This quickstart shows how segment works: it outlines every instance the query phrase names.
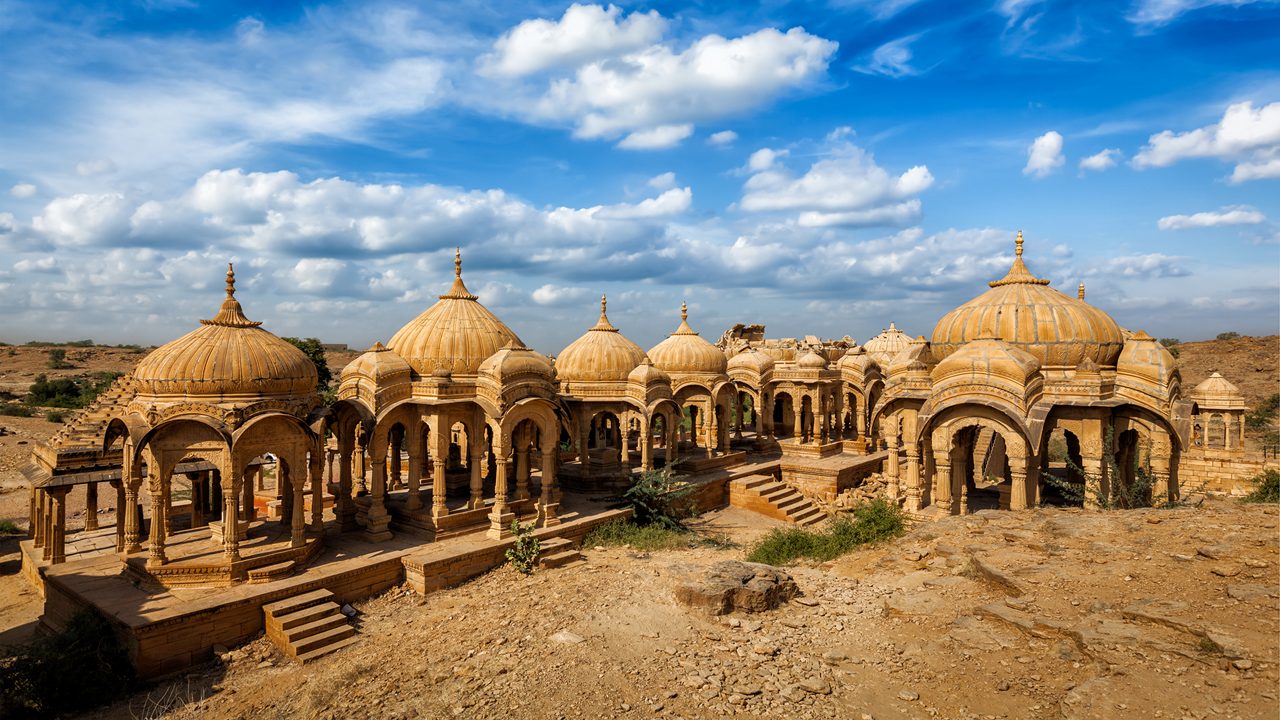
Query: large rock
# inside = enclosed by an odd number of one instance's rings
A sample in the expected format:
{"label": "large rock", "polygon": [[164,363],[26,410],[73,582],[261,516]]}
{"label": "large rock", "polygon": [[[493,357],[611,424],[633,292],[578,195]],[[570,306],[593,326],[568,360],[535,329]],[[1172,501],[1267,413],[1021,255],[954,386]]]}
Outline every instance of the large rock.
{"label": "large rock", "polygon": [[704,571],[686,570],[678,573],[674,592],[676,600],[684,605],[705,610],[714,615],[726,614],[734,611],[759,612],[770,610],[798,595],[800,590],[789,574],[775,566],[737,561],[721,561]]}

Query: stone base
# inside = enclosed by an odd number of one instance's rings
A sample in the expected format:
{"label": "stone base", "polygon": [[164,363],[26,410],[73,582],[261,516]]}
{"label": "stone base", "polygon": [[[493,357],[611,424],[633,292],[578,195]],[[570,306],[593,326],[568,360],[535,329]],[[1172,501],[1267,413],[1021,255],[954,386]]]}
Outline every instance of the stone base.
{"label": "stone base", "polygon": [[[225,526],[223,521],[210,521],[207,526],[210,530],[210,535],[212,543],[216,546],[221,546],[225,545]],[[237,541],[246,541],[248,523],[242,522],[237,522]]]}
{"label": "stone base", "polygon": [[811,443],[801,443],[793,438],[788,438],[777,442],[784,457],[825,458],[840,454],[843,450],[843,441],[836,441],[819,444]]}
{"label": "stone base", "polygon": [[724,453],[710,457],[699,456],[679,461],[675,467],[676,471],[688,473],[698,473],[716,469],[728,467],[740,464],[745,461],[746,451],[737,451]]}
{"label": "stone base", "polygon": [[486,537],[497,540],[510,537],[514,534],[511,529],[511,526],[516,517],[515,513],[511,512],[505,507],[501,513],[494,512],[489,515],[490,519],[490,527],[486,533]]}

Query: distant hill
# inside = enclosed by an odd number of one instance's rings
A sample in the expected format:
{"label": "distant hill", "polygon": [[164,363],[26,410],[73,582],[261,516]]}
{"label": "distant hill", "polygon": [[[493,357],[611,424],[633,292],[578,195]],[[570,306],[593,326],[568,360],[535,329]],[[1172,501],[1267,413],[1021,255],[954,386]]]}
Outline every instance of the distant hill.
{"label": "distant hill", "polygon": [[1244,336],[1228,340],[1214,340],[1182,343],[1176,346],[1179,352],[1178,359],[1184,387],[1187,393],[1216,370],[1241,391],[1250,407],[1256,407],[1262,399],[1280,391],[1280,334],[1262,337]]}

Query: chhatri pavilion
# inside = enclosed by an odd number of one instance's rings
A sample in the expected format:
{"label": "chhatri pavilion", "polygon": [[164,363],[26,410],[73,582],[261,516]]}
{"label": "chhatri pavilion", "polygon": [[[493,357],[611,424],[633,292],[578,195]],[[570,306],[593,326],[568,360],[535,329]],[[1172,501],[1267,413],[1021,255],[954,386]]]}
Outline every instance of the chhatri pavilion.
{"label": "chhatri pavilion", "polygon": [[[697,332],[683,305],[674,332],[646,352],[611,322],[602,296],[598,320],[553,358],[531,349],[468,289],[456,254],[452,285],[436,302],[341,370],[335,402],[325,406],[312,362],[298,349],[247,318],[236,295],[234,272],[228,267],[225,299],[215,315],[188,334],[154,350],[52,441],[37,448],[25,472],[31,483],[31,539],[24,543],[24,571],[68,599],[82,577],[130,579],[139,592],[261,584],[278,598],[289,582],[326,587],[323,577],[350,578],[364,566],[385,573],[348,597],[405,577],[424,592],[496,564],[516,522],[534,526],[548,542],[570,545],[605,514],[606,500],[640,473],[665,468],[693,486],[699,508],[737,504],[787,521],[821,522],[851,493],[883,497],[922,517],[1063,502],[1061,482],[1082,484],[1087,508],[1139,486],[1157,504],[1176,500],[1185,486],[1221,487],[1225,464],[1243,462],[1243,402],[1234,386],[1217,374],[1187,394],[1174,357],[1151,335],[1122,328],[1103,310],[1086,302],[1084,284],[1068,296],[1030,271],[1019,232],[1012,267],[984,292],[940,318],[930,336],[910,336],[892,325],[871,340],[764,339],[762,325],[715,345]],[[93,519],[102,482],[114,488],[119,519],[111,536],[86,522],[84,546],[67,533],[66,494],[83,487]],[[440,565],[452,541],[469,560]]]}

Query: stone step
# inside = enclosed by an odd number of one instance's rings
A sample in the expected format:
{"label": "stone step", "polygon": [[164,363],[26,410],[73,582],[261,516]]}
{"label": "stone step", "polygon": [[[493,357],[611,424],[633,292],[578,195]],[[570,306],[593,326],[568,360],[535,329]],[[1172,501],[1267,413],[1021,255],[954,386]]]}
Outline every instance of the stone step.
{"label": "stone step", "polygon": [[547,569],[551,569],[565,566],[582,558],[581,553],[577,550],[568,550],[540,557],[539,562],[540,567]]}
{"label": "stone step", "polygon": [[300,641],[342,626],[350,627],[347,617],[339,612],[333,612],[315,621],[294,627],[286,631],[284,636],[287,643],[297,646]]}
{"label": "stone step", "polygon": [[742,487],[746,489],[759,489],[764,486],[777,483],[772,476],[761,475],[749,475],[735,481]]}
{"label": "stone step", "polygon": [[805,525],[810,525],[819,523],[826,519],[826,513],[815,506],[810,506],[807,510],[792,517],[792,521],[798,524]]}
{"label": "stone step", "polygon": [[247,583],[252,584],[267,582],[289,576],[293,573],[297,565],[292,559],[284,562],[266,566],[250,569],[247,574]]}
{"label": "stone step", "polygon": [[335,602],[324,602],[289,614],[272,618],[268,616],[268,628],[274,628],[283,632],[299,626],[313,622],[318,619],[339,612],[340,606]]}
{"label": "stone step", "polygon": [[779,484],[775,487],[772,487],[760,493],[761,497],[772,502],[787,495],[795,492],[792,488]]}
{"label": "stone step", "polygon": [[304,664],[341,649],[358,642],[360,638],[357,636],[351,636],[307,653],[298,654],[295,658],[297,662]]}
{"label": "stone step", "polygon": [[313,605],[332,600],[334,594],[326,589],[320,589],[263,605],[263,610],[267,617],[277,617],[297,611]]}
{"label": "stone step", "polygon": [[315,651],[337,642],[355,636],[355,628],[348,624],[344,624],[310,636],[297,641],[288,643],[286,653],[295,658]]}
{"label": "stone step", "polygon": [[557,537],[539,541],[539,555],[540,557],[568,549],[571,549],[573,544],[569,539]]}

